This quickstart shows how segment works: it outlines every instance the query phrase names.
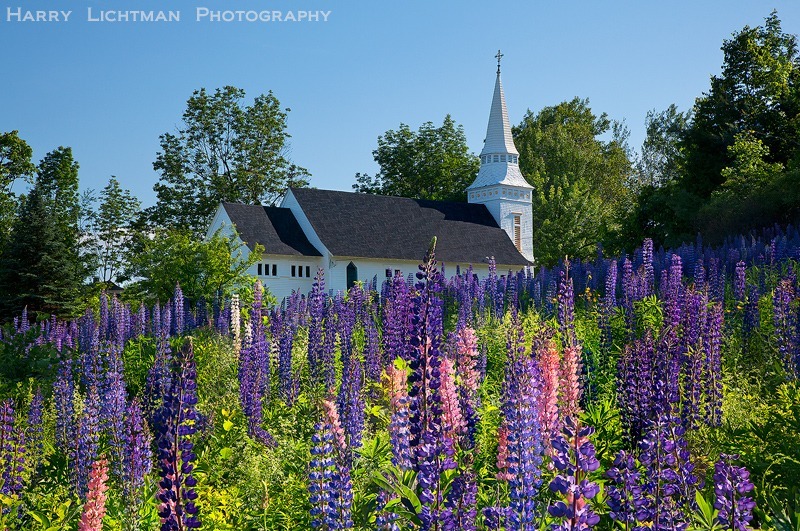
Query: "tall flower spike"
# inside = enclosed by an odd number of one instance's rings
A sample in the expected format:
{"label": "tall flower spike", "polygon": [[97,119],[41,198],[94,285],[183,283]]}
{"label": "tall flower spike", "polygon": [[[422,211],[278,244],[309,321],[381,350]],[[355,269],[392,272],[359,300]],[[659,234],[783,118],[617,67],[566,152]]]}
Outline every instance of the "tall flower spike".
{"label": "tall flower spike", "polygon": [[405,370],[396,368],[394,363],[387,368],[386,373],[390,396],[391,419],[389,427],[389,432],[393,455],[391,463],[403,470],[409,470],[411,466],[411,452],[409,444],[409,402],[408,395],[407,374]]}
{"label": "tall flower spike", "polygon": [[554,340],[548,340],[539,351],[539,364],[542,380],[542,384],[537,408],[542,439],[549,451],[551,438],[560,431],[558,400],[560,381],[560,364],[559,355]]}
{"label": "tall flower spike", "polygon": [[723,454],[715,465],[713,477],[714,481],[714,490],[716,498],[714,507],[719,510],[717,519],[725,528],[737,531],[744,531],[751,528],[750,523],[753,517],[752,512],[755,507],[755,502],[752,497],[747,495],[755,489],[749,478],[750,474],[746,468],[735,466],[732,462],[738,459],[739,455],[727,455]]}
{"label": "tall flower spike", "polygon": [[78,531],[102,531],[103,526],[102,521],[106,513],[106,505],[107,497],[106,492],[108,488],[107,482],[108,478],[108,460],[102,455],[99,459],[93,462],[88,485],[89,490],[78,527]]}
{"label": "tall flower spike", "polygon": [[588,438],[594,431],[593,427],[583,427],[576,425],[571,416],[565,419],[563,433],[552,441],[553,455],[553,463],[559,474],[549,484],[551,491],[561,494],[565,500],[556,502],[547,508],[550,515],[561,521],[552,524],[553,531],[577,531],[588,530],[599,522],[600,518],[594,511],[589,501],[599,493],[599,486],[587,478],[588,474],[599,469],[599,463],[595,456],[595,448]]}
{"label": "tall flower spike", "polygon": [[524,333],[516,313],[512,312],[512,325],[508,331],[506,372],[503,390],[503,402],[502,409],[508,431],[507,442],[507,460],[508,464],[510,504],[506,512],[506,524],[509,529],[532,530],[537,529],[536,522],[537,513],[536,502],[541,484],[540,471],[542,446],[541,441],[537,407],[541,383],[538,368],[532,358],[525,353]]}
{"label": "tall flower spike", "polygon": [[196,389],[196,372],[193,351],[192,339],[188,338],[187,342],[182,349],[180,364],[177,369],[178,373],[160,410],[156,416],[156,424],[159,430],[158,443],[158,454],[161,478],[157,497],[160,503],[159,514],[162,520],[161,531],[180,531],[199,528],[198,509],[194,501],[198,497],[194,489],[196,481],[192,474],[195,457],[191,437],[197,430],[198,417],[195,408],[197,402]]}
{"label": "tall flower spike", "polygon": [[646,527],[638,527],[637,523],[647,520],[650,514],[647,505],[647,501],[644,497],[641,482],[641,475],[636,466],[635,458],[623,450],[616,455],[613,466],[605,473],[610,481],[606,488],[608,505],[610,510],[609,515],[614,521],[618,522],[627,529],[643,531]]}
{"label": "tall flower spike", "polygon": [[341,426],[335,403],[331,400],[323,400],[323,417],[316,427],[316,432],[312,437],[312,458],[309,468],[309,487],[313,528],[327,530],[350,529],[354,526],[351,515],[352,497],[352,485],[350,477],[351,462],[350,451],[346,445],[344,431]]}

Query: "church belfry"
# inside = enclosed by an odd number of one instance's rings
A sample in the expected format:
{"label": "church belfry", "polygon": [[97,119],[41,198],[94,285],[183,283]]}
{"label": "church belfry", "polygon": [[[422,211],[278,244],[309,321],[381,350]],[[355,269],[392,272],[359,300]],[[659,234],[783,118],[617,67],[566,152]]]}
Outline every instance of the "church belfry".
{"label": "church belfry", "polygon": [[467,188],[468,202],[486,205],[500,227],[504,230],[520,252],[527,259],[533,262],[533,245],[532,186],[525,180],[520,171],[518,162],[519,154],[514,144],[500,74],[500,62],[502,55],[498,49],[497,60],[497,75],[484,145],[480,155],[481,165],[476,180]]}

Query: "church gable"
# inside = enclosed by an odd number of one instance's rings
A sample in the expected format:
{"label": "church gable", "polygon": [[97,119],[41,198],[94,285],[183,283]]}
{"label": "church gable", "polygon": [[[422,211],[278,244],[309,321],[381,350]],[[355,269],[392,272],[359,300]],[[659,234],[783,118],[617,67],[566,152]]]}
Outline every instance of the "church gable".
{"label": "church gable", "polygon": [[512,266],[524,266],[530,264],[518,251],[484,205],[453,202],[432,201],[303,188],[292,189],[291,193],[319,239],[332,255],[338,257],[355,257],[418,261],[422,259],[433,237],[437,237],[437,257],[447,263],[476,264],[487,262],[487,257],[494,256],[497,263]]}
{"label": "church gable", "polygon": [[256,244],[263,245],[265,254],[274,255],[320,257],[321,253],[310,243],[290,209],[275,207],[266,207],[258,205],[248,205],[236,203],[223,203],[222,206],[230,220],[235,226],[241,240],[253,251]]}

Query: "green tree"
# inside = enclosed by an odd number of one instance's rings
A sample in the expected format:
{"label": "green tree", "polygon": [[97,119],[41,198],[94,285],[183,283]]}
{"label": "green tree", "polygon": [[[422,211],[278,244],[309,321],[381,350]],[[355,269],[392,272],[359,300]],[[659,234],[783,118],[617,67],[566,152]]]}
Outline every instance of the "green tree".
{"label": "green tree", "polygon": [[97,259],[98,269],[104,282],[112,281],[117,282],[124,265],[124,251],[131,236],[131,225],[139,212],[140,202],[130,191],[121,187],[116,177],[112,176],[104,189],[100,193],[100,205],[92,220],[92,231],[94,238],[94,246]]}
{"label": "green tree", "polygon": [[677,180],[681,174],[681,152],[680,143],[687,130],[691,114],[680,112],[675,104],[671,104],[667,109],[659,112],[652,110],[647,113],[645,122],[646,130],[646,136],[641,148],[640,155],[636,163],[636,168],[641,186],[647,186],[660,187]]}
{"label": "green tree", "polygon": [[728,148],[732,164],[721,171],[724,181],[713,193],[698,215],[701,232],[712,242],[719,241],[731,233],[742,232],[776,222],[787,222],[792,220],[785,217],[784,213],[792,210],[797,211],[800,204],[796,203],[798,193],[793,190],[794,186],[786,186],[791,179],[784,179],[784,166],[777,162],[768,162],[770,149],[750,132],[736,134],[734,144]]}
{"label": "green tree", "polygon": [[31,311],[64,316],[73,315],[80,310],[79,301],[87,271],[85,260],[79,249],[80,236],[78,221],[80,214],[80,203],[78,191],[78,165],[73,159],[71,149],[60,147],[46,155],[39,164],[33,188],[22,204],[19,216],[13,224],[9,241],[0,258],[0,301],[4,301],[0,310],[6,319],[18,313],[26,306]]}
{"label": "green tree", "polygon": [[146,211],[148,221],[158,226],[191,230],[198,238],[204,233],[217,206],[221,201],[240,202],[252,204],[272,204],[290,187],[307,186],[308,171],[291,163],[288,157],[290,135],[286,131],[288,109],[282,109],[278,100],[271,92],[257,97],[251,105],[244,105],[245,91],[231,86],[227,86],[210,94],[204,89],[196,90],[188,101],[182,124],[176,134],[166,133],[160,136],[160,150],[153,165],[160,174],[160,180],[154,187],[158,202]]}
{"label": "green tree", "polygon": [[17,208],[17,200],[12,188],[17,179],[30,179],[35,172],[35,167],[31,161],[32,150],[28,144],[18,136],[17,130],[0,134],[0,252],[9,234]]}
{"label": "green tree", "polygon": [[479,159],[469,152],[463,127],[455,123],[448,114],[439,128],[431,122],[426,122],[416,131],[412,131],[408,125],[402,123],[397,131],[390,130],[378,137],[378,148],[373,151],[374,160],[380,165],[380,171],[373,176],[366,174],[356,174],[356,183],[353,187],[357,192],[435,200],[466,201],[466,188],[473,182],[480,166]]}
{"label": "green tree", "polygon": [[778,14],[774,10],[766,19],[764,25],[753,28],[746,26],[723,43],[724,60],[721,75],[712,77],[710,90],[695,101],[694,118],[683,143],[686,169],[682,185],[685,190],[701,198],[706,198],[724,182],[723,168],[731,166],[734,156],[728,149],[735,141],[737,135],[748,131],[769,149],[768,161],[787,165],[797,155],[800,144],[800,95],[797,90],[800,79],[800,61],[796,36],[783,32]]}
{"label": "green tree", "polygon": [[[538,114],[528,111],[521,124],[513,129],[516,146],[520,153],[520,169],[537,192],[533,195],[534,229],[534,254],[539,262],[550,265],[567,255],[573,258],[589,258],[594,256],[597,243],[611,241],[619,230],[623,213],[630,207],[633,196],[628,186],[633,174],[626,141],[627,131],[622,124],[611,121],[605,113],[595,116],[586,99],[575,98],[570,101],[543,108]],[[568,240],[557,236],[559,230],[571,235]],[[611,140],[602,139],[610,132]]]}
{"label": "green tree", "polygon": [[247,270],[258,261],[263,253],[263,247],[259,246],[248,254],[235,237],[228,237],[218,232],[205,241],[197,239],[187,232],[170,229],[157,229],[156,233],[141,240],[138,251],[129,255],[127,274],[136,280],[126,292],[137,298],[150,301],[166,300],[173,295],[176,284],[180,284],[185,297],[195,303],[201,296],[210,301],[217,295],[227,296],[242,287],[251,285],[256,279],[247,274]]}

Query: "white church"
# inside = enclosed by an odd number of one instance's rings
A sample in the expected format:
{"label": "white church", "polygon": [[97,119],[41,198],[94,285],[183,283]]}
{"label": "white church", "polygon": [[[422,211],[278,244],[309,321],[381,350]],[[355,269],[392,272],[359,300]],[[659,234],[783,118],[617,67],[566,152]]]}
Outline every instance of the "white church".
{"label": "white church", "polygon": [[221,203],[208,230],[209,237],[219,229],[228,234],[235,232],[244,245],[244,253],[251,252],[258,243],[265,249],[261,259],[249,272],[260,280],[279,301],[293,292],[309,293],[318,268],[324,271],[326,288],[334,291],[347,289],[359,280],[367,284],[376,279],[378,285],[397,274],[415,273],[433,237],[437,236],[436,259],[445,265],[447,276],[454,274],[457,266],[463,271],[471,265],[475,274],[482,277],[488,274],[490,257],[494,257],[499,275],[532,265],[532,188],[521,174],[502,87],[498,53],[498,67],[485,141],[480,156],[480,169],[474,181],[467,189],[468,203],[423,200],[306,188],[290,188],[279,207],[226,203]]}

